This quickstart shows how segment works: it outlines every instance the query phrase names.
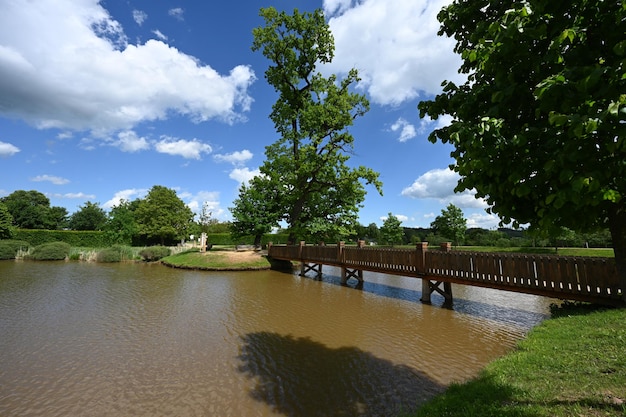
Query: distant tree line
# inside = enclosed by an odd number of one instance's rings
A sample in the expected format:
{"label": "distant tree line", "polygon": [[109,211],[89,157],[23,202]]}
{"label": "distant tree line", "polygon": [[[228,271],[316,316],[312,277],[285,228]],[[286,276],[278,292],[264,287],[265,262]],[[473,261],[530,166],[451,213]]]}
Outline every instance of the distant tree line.
{"label": "distant tree line", "polygon": [[214,233],[220,231],[228,232],[228,226],[218,228],[218,222],[210,218],[210,213],[204,210],[198,220],[192,211],[176,194],[174,190],[158,185],[151,188],[145,198],[129,201],[123,200],[107,212],[97,203],[87,201],[74,213],[70,215],[64,207],[50,207],[50,200],[43,194],[37,191],[18,190],[0,199],[0,238],[10,238],[16,229],[64,230],[83,231],[99,231],[105,233],[109,242],[131,245],[172,244],[187,238],[192,234],[196,234],[213,229]]}

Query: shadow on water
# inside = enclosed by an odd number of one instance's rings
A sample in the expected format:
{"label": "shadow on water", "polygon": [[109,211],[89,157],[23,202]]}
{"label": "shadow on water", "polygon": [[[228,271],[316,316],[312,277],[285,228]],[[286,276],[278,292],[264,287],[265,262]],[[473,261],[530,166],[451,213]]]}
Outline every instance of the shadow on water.
{"label": "shadow on water", "polygon": [[[549,313],[541,313],[477,301],[459,298],[455,298],[451,306],[445,303],[444,297],[435,293],[432,296],[432,304],[444,308],[449,308],[459,313],[490,320],[510,325],[525,327],[530,327],[529,324],[534,325],[550,317]],[[343,286],[386,297],[405,301],[421,303],[422,291],[404,288],[400,288],[380,283],[364,281],[362,284],[358,284],[356,279],[352,278],[349,280],[347,285],[341,284],[341,278],[337,276],[326,274],[322,274],[322,282],[334,285]],[[317,279],[306,276],[304,278]],[[416,278],[416,282],[420,282]]]}
{"label": "shadow on water", "polygon": [[250,394],[256,401],[267,403],[275,412],[291,417],[314,417],[391,416],[414,409],[438,393],[442,392],[444,388],[422,373],[407,366],[395,364],[354,347],[330,348],[309,338],[301,338],[269,332],[256,332],[242,336],[243,345],[239,359],[241,364],[238,370],[257,382]]}

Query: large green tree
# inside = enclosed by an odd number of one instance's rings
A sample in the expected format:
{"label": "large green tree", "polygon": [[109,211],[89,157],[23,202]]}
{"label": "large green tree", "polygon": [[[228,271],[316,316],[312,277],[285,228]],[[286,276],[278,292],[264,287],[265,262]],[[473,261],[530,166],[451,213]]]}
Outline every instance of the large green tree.
{"label": "large green tree", "polygon": [[71,215],[68,224],[70,229],[75,230],[90,230],[88,231],[102,230],[107,222],[107,217],[106,212],[102,209],[98,203],[88,201],[79,207],[79,209]]}
{"label": "large green tree", "polygon": [[268,83],[280,94],[269,115],[280,137],[276,142],[266,148],[266,161],[259,170],[277,193],[274,197],[280,210],[280,219],[289,225],[291,241],[314,234],[319,238],[344,233],[352,226],[366,193],[365,184],[372,184],[382,193],[377,173],[367,167],[349,168],[347,162],[355,140],[347,129],[357,117],[364,115],[370,109],[366,97],[350,89],[359,80],[357,70],[351,70],[344,79],[339,79],[334,75],[325,78],[318,70],[318,65],[331,62],[334,54],[334,40],[321,10],[310,13],[301,13],[296,10],[290,15],[270,7],[260,10],[266,26],[253,29],[254,40],[252,50],[259,50],[271,62],[264,75]]}
{"label": "large green tree", "polygon": [[0,239],[9,239],[12,237],[13,229],[13,218],[9,211],[4,203],[0,202]]}
{"label": "large green tree", "polygon": [[49,198],[42,193],[34,190],[27,191],[23,190],[18,190],[0,199],[6,206],[13,219],[14,224],[17,228],[32,229],[56,229],[60,227],[59,222],[65,219],[59,219],[59,213],[68,213],[64,208],[51,207]]}
{"label": "large green tree", "polygon": [[138,235],[139,228],[135,216],[135,212],[141,200],[127,201],[129,200],[121,200],[118,204],[112,207],[109,213],[104,229],[109,236],[111,236],[112,240],[119,244],[132,245],[133,239]]}
{"label": "large green tree", "polygon": [[462,176],[456,190],[477,189],[477,197],[483,197],[504,222],[528,223],[543,230],[563,226],[579,230],[608,226],[611,232],[616,261],[626,301],[626,39],[626,3],[622,1],[585,0],[579,1],[457,1],[439,12],[441,35],[453,36],[457,41],[455,51],[463,57],[461,72],[467,74],[467,81],[461,85],[444,81],[443,92],[433,100],[419,103],[420,115],[435,118],[446,114],[454,117],[450,125],[431,132],[429,140],[453,144],[454,169]]}
{"label": "large green tree", "polygon": [[137,222],[139,233],[150,239],[157,239],[163,245],[172,241],[182,239],[187,237],[189,229],[194,218],[194,214],[191,210],[177,195],[175,191],[163,186],[155,185],[150,190],[145,198],[140,201],[135,212],[135,218]]}
{"label": "large green tree", "polygon": [[231,233],[234,238],[238,238],[251,235],[254,236],[254,246],[260,246],[263,235],[270,232],[274,228],[278,226],[278,220],[280,217],[277,204],[278,200],[277,195],[277,189],[273,187],[271,183],[262,177],[256,177],[251,180],[249,184],[240,186],[238,198],[233,202],[234,206],[230,209],[232,213],[234,220],[231,224]]}
{"label": "large green tree", "polygon": [[442,209],[440,215],[436,217],[430,226],[434,233],[436,234],[452,240],[455,245],[459,245],[463,241],[467,227],[467,223],[462,211],[460,208],[451,203],[444,209]]}
{"label": "large green tree", "polygon": [[381,241],[385,244],[392,245],[399,244],[403,243],[404,234],[404,230],[401,225],[401,221],[395,216],[389,212],[387,217],[384,221],[379,231]]}

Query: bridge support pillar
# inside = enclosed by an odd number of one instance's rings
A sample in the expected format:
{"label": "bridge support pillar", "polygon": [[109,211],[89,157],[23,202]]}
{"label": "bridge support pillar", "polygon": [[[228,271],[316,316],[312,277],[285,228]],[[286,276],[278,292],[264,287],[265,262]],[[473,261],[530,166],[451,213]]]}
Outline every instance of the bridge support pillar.
{"label": "bridge support pillar", "polygon": [[310,263],[311,264],[303,262],[301,264],[301,271],[300,276],[305,276],[307,272],[312,271],[316,272],[316,279],[321,279],[322,277],[322,264]]}
{"label": "bridge support pillar", "polygon": [[437,292],[445,298],[444,305],[453,305],[453,299],[451,283],[447,282],[439,281],[432,281],[422,277],[422,295],[421,300],[423,303],[430,304],[431,302],[431,295],[433,292]]}
{"label": "bridge support pillar", "polygon": [[363,278],[363,270],[346,268],[347,267],[342,267],[342,271],[341,284],[343,285],[347,285],[347,281],[351,278],[354,278],[358,280],[358,282],[357,287],[362,286],[364,281]]}

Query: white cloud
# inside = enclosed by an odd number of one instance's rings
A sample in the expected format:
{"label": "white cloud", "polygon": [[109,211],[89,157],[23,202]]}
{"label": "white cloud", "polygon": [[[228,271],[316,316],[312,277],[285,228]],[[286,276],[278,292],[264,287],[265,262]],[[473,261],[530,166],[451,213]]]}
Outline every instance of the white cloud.
{"label": "white cloud", "polygon": [[466,224],[468,228],[481,228],[490,230],[497,229],[500,221],[499,217],[493,214],[485,213],[473,213],[468,216]]}
{"label": "white cloud", "polygon": [[331,15],[337,13],[341,13],[348,9],[353,1],[350,0],[324,0],[324,9],[325,13]]}
{"label": "white cloud", "polygon": [[337,0],[324,0],[324,7],[335,41],[336,48],[333,62],[326,67],[329,71],[335,73],[345,73],[352,68],[357,68],[363,80],[362,84],[371,96],[372,101],[384,105],[396,105],[424,94],[431,95],[441,92],[441,81],[446,80],[459,81],[464,79],[457,71],[461,63],[460,57],[453,52],[454,40],[436,35],[440,26],[436,16],[443,6],[449,4],[450,0],[363,0],[359,1]]}
{"label": "white cloud", "polygon": [[31,178],[31,181],[36,182],[50,182],[53,184],[57,185],[61,185],[66,184],[70,182],[69,180],[61,177],[44,174],[45,175],[39,175],[35,177]]}
{"label": "white cloud", "polygon": [[216,191],[201,191],[196,194],[180,194],[179,197],[184,200],[189,208],[195,213],[199,214],[202,212],[202,208],[205,203],[207,208],[211,213],[211,217],[214,218],[219,214],[221,215],[224,211],[220,206],[220,193]]}
{"label": "white cloud", "polygon": [[158,30],[153,30],[152,33],[156,35],[158,39],[162,40],[163,41],[167,41],[168,39],[168,37],[161,32],[161,31],[157,29]]}
{"label": "white cloud", "polygon": [[439,129],[450,125],[453,119],[450,115],[444,115],[439,117],[435,121],[428,116],[424,117],[420,122],[419,133],[426,133],[436,129]]}
{"label": "white cloud", "polygon": [[[393,214],[393,216],[397,218],[400,222],[407,222],[409,219],[409,217],[405,215],[399,214]],[[382,216],[381,215],[380,220],[384,222],[385,221],[388,219],[388,216]]]}
{"label": "white cloud", "polygon": [[158,142],[154,145],[157,152],[181,156],[188,159],[193,159],[200,160],[203,153],[204,154],[208,154],[212,152],[212,148],[210,145],[203,143],[196,139],[190,140],[179,139],[165,136],[163,136],[161,141]]}
{"label": "white cloud", "polygon": [[229,74],[221,75],[209,66],[161,41],[152,39],[143,44],[129,44],[120,24],[111,17],[98,0],[39,0],[26,7],[20,2],[3,2],[0,23],[0,115],[22,119],[39,128],[58,128],[66,130],[90,130],[97,133],[128,129],[141,122],[168,118],[168,114],[180,114],[196,122],[217,119],[230,123],[242,119],[252,100],[246,91],[255,78],[251,67],[241,65],[233,68]]}
{"label": "white cloud", "polygon": [[417,133],[414,125],[410,124],[408,121],[403,118],[399,118],[391,127],[391,131],[395,132],[400,131],[400,135],[397,141],[404,142],[417,136]]}
{"label": "white cloud", "polygon": [[236,151],[232,153],[228,154],[215,154],[214,159],[218,162],[227,162],[231,163],[235,165],[239,165],[244,163],[249,160],[252,159],[253,155],[249,150],[245,149],[242,151]]}
{"label": "white cloud", "polygon": [[260,169],[251,170],[246,167],[243,168],[236,168],[231,171],[229,175],[230,178],[241,183],[246,183],[256,176],[260,175]]}
{"label": "white cloud", "polygon": [[434,199],[443,204],[447,204],[451,203],[460,208],[488,208],[483,199],[475,199],[475,192],[465,191],[462,193],[455,193],[454,190],[460,178],[458,174],[449,169],[436,169],[427,172],[416,179],[414,183],[402,190],[401,195],[412,198],[429,199]]}
{"label": "white cloud", "polygon": [[175,18],[180,21],[183,21],[184,19],[184,9],[183,9],[179,7],[177,8],[173,8],[168,10],[168,15],[169,15]]}
{"label": "white cloud", "polygon": [[111,143],[112,145],[117,147],[124,152],[135,152],[149,149],[150,145],[148,141],[142,137],[138,137],[134,131],[128,130],[130,131],[122,131],[117,134],[118,139]]}
{"label": "white cloud", "polygon": [[110,209],[115,206],[119,205],[122,200],[129,201],[144,197],[148,191],[147,189],[127,189],[116,192],[113,197],[101,206],[105,209]]}
{"label": "white cloud", "polygon": [[19,148],[9,143],[3,142],[0,141],[0,157],[5,157],[12,156],[21,151]]}
{"label": "white cloud", "polygon": [[75,193],[55,194],[47,194],[48,197],[56,198],[61,199],[76,199],[89,200],[93,200],[97,197],[96,196],[92,194],[88,194],[80,192],[79,193]]}
{"label": "white cloud", "polygon": [[148,17],[146,13],[140,10],[133,10],[132,14],[133,16],[133,18],[140,27],[147,18]]}

